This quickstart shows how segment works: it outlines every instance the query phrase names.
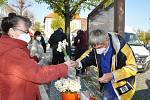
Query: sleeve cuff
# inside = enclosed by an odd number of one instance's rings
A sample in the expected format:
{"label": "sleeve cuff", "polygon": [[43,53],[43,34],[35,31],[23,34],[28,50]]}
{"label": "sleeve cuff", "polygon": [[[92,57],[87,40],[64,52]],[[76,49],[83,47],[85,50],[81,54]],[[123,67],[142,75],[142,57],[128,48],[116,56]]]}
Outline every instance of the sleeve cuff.
{"label": "sleeve cuff", "polygon": [[112,82],[117,82],[117,80],[115,74],[112,72],[113,77]]}
{"label": "sleeve cuff", "polygon": [[79,70],[83,69],[81,68],[83,67],[81,62],[77,60],[77,61],[79,64],[79,66],[75,69]]}

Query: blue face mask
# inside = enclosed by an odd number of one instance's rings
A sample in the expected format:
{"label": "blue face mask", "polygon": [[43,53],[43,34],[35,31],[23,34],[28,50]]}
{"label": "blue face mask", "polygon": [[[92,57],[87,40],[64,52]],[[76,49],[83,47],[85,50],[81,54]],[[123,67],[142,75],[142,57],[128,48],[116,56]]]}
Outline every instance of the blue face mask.
{"label": "blue face mask", "polygon": [[24,41],[27,43],[29,43],[31,39],[29,34],[24,33],[20,35],[17,39]]}

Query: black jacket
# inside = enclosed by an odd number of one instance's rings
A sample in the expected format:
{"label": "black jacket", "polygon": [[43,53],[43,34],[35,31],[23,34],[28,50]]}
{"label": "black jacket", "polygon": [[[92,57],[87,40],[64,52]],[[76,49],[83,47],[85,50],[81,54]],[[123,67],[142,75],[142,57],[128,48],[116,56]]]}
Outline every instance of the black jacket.
{"label": "black jacket", "polygon": [[54,31],[54,32],[50,37],[48,43],[49,41],[50,47],[54,49],[54,48],[57,49],[58,45],[58,44],[59,41],[63,41],[64,39],[68,39],[67,38],[66,34],[59,30],[58,30]]}

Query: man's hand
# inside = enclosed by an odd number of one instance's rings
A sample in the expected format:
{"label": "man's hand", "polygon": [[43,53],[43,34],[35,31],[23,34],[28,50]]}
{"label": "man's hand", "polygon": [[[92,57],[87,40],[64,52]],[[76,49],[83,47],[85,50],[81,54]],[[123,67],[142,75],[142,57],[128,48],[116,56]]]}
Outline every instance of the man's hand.
{"label": "man's hand", "polygon": [[100,81],[100,83],[106,83],[110,82],[113,78],[113,74],[111,73],[105,73],[105,74],[97,80]]}
{"label": "man's hand", "polygon": [[82,69],[82,65],[79,59],[77,59],[76,62],[75,66],[77,70],[78,68],[78,70]]}

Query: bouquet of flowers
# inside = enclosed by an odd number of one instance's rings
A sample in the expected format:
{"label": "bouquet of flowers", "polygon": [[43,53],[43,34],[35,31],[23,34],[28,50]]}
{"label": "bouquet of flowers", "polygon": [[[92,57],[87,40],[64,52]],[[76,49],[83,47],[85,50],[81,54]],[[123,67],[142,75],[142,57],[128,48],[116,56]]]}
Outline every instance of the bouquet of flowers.
{"label": "bouquet of flowers", "polygon": [[[61,92],[62,100],[70,100],[69,98],[70,98],[73,96],[75,98],[77,99],[70,99],[73,100],[77,100],[78,96],[78,92],[80,92],[81,87],[80,82],[80,78],[78,77],[76,77],[76,69],[72,67],[68,67],[68,77],[66,78],[61,78],[61,79],[56,81],[55,84],[56,89]],[[65,61],[70,59],[68,55],[67,56],[66,47],[68,44],[65,38],[65,40],[64,40],[59,42],[58,45],[57,51],[62,52],[63,52],[65,56],[64,57]],[[69,95],[71,94],[72,96]],[[69,96],[64,96],[67,95]],[[65,97],[70,97],[68,98]]]}
{"label": "bouquet of flowers", "polygon": [[70,92],[68,93],[80,92],[81,87],[80,82],[80,78],[72,79],[68,78],[64,79],[66,78],[61,78],[61,79],[55,82],[55,86],[58,91],[63,92]]}
{"label": "bouquet of flowers", "polygon": [[[70,59],[68,55],[67,56],[66,47],[67,45],[68,47],[68,43],[65,38],[63,41],[58,42],[58,46],[57,51],[62,52],[64,53],[64,57],[65,61]],[[69,67],[68,70],[68,76],[71,78],[75,78],[76,74],[76,69],[72,67]]]}
{"label": "bouquet of flowers", "polygon": [[70,59],[68,55],[67,54],[66,50],[66,46],[68,46],[68,43],[65,38],[63,41],[58,42],[58,46],[57,51],[62,52],[64,53],[64,57],[65,61]]}

